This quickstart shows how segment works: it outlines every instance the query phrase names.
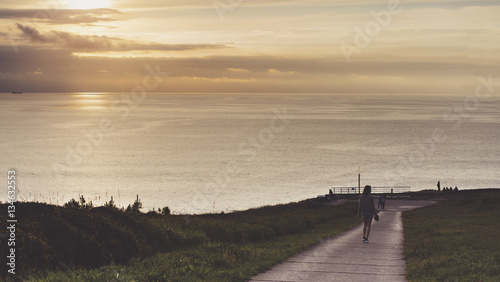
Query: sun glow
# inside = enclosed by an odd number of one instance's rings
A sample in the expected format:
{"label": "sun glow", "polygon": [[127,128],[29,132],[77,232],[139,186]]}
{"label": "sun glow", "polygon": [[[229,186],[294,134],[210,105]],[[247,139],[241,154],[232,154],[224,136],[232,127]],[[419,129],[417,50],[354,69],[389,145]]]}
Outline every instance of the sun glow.
{"label": "sun glow", "polygon": [[106,8],[110,8],[110,1],[108,0],[69,0],[66,6],[69,9],[93,9]]}

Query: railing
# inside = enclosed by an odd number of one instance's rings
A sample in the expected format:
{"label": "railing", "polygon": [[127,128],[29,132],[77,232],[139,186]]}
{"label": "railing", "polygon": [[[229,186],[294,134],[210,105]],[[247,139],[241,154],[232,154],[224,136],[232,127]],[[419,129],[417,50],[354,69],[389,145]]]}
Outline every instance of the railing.
{"label": "railing", "polygon": [[[401,193],[410,192],[411,188],[411,186],[372,186],[372,194],[386,194]],[[364,187],[331,187],[333,194],[359,194],[363,192]]]}

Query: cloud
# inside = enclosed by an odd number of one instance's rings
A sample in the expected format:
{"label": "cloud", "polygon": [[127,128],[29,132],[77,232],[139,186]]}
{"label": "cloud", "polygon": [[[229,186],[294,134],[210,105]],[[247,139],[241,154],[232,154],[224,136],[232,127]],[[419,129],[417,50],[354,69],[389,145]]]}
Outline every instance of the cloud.
{"label": "cloud", "polygon": [[247,73],[250,71],[245,69],[239,68],[234,68],[230,67],[232,68],[227,68],[228,71],[235,72],[241,72],[239,73],[243,72]]}
{"label": "cloud", "polygon": [[96,51],[121,51],[144,50],[173,51],[195,50],[202,49],[207,49],[222,48],[226,47],[225,45],[215,44],[177,44],[145,43],[113,37],[92,35],[92,36],[79,35],[72,33],[60,31],[51,31],[43,34],[33,27],[16,23],[17,28],[20,30],[25,38],[34,43],[49,44],[74,50],[81,50],[89,52]]}
{"label": "cloud", "polygon": [[29,19],[33,22],[46,22],[50,24],[90,24],[98,22],[106,22],[119,20],[116,16],[123,14],[116,9],[53,9],[49,11],[30,9],[0,9],[0,19]]}
{"label": "cloud", "polygon": [[279,70],[274,68],[270,68],[268,71],[269,74],[276,75],[294,75],[298,73],[294,71],[285,71],[287,72],[281,71]]}
{"label": "cloud", "polygon": [[[353,0],[349,1],[341,0],[275,0],[271,1],[267,0],[254,0],[250,1],[224,0],[216,1],[196,0],[171,0],[167,1],[149,0],[140,1],[128,0],[123,0],[119,2],[122,7],[144,9],[144,7],[159,9],[157,8],[175,9],[214,9],[215,7],[230,10],[248,7],[255,8],[269,7],[273,8],[316,7],[334,7],[338,8],[347,7],[376,7],[387,6],[389,0]],[[420,7],[425,6],[434,6],[443,7],[451,9],[455,9],[470,6],[494,6],[498,5],[498,0],[492,0],[461,1],[453,0],[422,0],[402,1],[400,2],[406,6]]]}
{"label": "cloud", "polygon": [[435,61],[433,57],[426,61],[416,62],[409,59],[398,61],[361,61],[349,64],[329,58],[311,59],[281,56],[236,56],[137,58],[81,57],[73,56],[71,51],[35,46],[21,46],[18,55],[14,55],[11,46],[0,46],[0,92],[9,92],[18,89],[29,92],[120,91],[129,91],[142,82],[143,77],[148,74],[145,67],[158,65],[162,72],[170,74],[156,90],[166,92],[282,92],[286,93],[299,92],[331,92],[452,93],[473,93],[479,75],[486,76],[496,70],[497,66],[493,65]]}

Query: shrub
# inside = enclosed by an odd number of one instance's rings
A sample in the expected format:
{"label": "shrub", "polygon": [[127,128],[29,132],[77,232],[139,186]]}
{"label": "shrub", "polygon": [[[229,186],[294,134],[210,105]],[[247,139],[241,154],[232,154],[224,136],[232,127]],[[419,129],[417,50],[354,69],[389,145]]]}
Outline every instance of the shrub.
{"label": "shrub", "polygon": [[170,210],[168,206],[166,207],[164,207],[161,212],[163,215],[169,215],[171,211]]}
{"label": "shrub", "polygon": [[89,209],[93,208],[93,204],[91,200],[90,203],[86,203],[86,201],[82,194],[79,199],[79,201],[77,201],[73,198],[65,204],[64,203],[64,207],[69,208],[85,209]]}
{"label": "shrub", "polygon": [[128,212],[140,213],[140,209],[142,208],[142,203],[138,200],[140,199],[136,199],[131,207],[129,204],[126,210]]}
{"label": "shrub", "polygon": [[78,202],[73,198],[65,204],[64,205],[65,208],[80,208],[80,203]]}
{"label": "shrub", "polygon": [[104,207],[114,209],[118,209],[113,200],[112,198],[110,201],[105,203],[104,206]]}

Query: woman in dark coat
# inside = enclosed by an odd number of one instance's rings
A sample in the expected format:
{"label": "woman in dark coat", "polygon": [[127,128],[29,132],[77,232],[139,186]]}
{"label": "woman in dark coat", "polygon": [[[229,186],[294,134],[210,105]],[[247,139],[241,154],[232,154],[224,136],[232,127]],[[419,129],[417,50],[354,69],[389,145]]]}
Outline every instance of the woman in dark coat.
{"label": "woman in dark coat", "polygon": [[363,242],[367,243],[369,242],[368,238],[370,234],[371,225],[373,218],[377,213],[374,203],[374,199],[371,193],[371,185],[366,185],[364,189],[362,194],[359,199],[358,212],[358,216],[362,216],[364,221],[363,234]]}

